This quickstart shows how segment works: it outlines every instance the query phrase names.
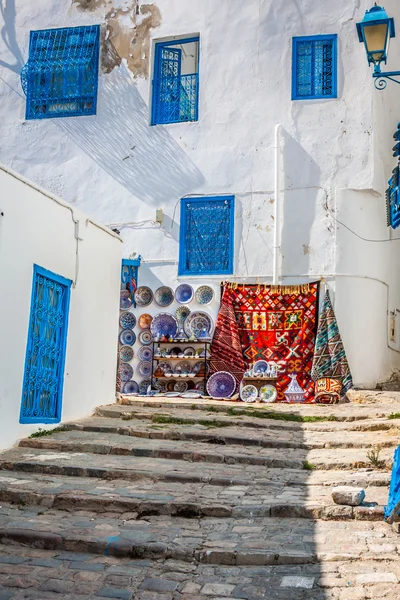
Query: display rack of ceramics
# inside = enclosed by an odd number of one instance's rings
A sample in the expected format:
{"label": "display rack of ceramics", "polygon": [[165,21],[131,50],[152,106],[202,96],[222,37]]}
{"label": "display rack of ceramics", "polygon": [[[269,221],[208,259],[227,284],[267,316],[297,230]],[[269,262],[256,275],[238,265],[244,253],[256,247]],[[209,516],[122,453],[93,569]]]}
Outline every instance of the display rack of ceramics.
{"label": "display rack of ceramics", "polygon": [[150,330],[143,330],[139,335],[139,339],[140,343],[146,346],[151,344],[153,340],[153,337]]}
{"label": "display rack of ceramics", "polygon": [[122,362],[128,363],[133,359],[134,355],[134,351],[132,347],[128,345],[124,345],[119,348],[119,357]]}
{"label": "display rack of ceramics", "polygon": [[259,389],[259,393],[260,401],[266,403],[274,403],[277,397],[277,390],[275,386],[270,384],[266,384]]}
{"label": "display rack of ceramics", "polygon": [[148,306],[152,303],[153,299],[153,293],[151,289],[149,287],[145,286],[141,286],[136,289],[134,296],[136,304],[139,307],[146,307]]}
{"label": "display rack of ceramics", "polygon": [[211,317],[209,314],[202,311],[193,311],[187,318],[184,323],[184,330],[189,339],[193,338],[202,340],[211,339],[213,333],[213,329],[214,325]]}
{"label": "display rack of ceramics", "polygon": [[122,329],[133,329],[136,325],[136,319],[135,315],[131,312],[122,312],[120,316],[119,322]]}
{"label": "display rack of ceramics", "polygon": [[122,389],[122,393],[125,394],[135,394],[139,393],[139,386],[137,382],[133,380],[124,383]]}
{"label": "display rack of ceramics", "polygon": [[230,398],[235,391],[236,387],[236,381],[232,374],[226,371],[219,371],[210,376],[208,380],[206,388],[209,395],[215,398]]}
{"label": "display rack of ceramics", "polygon": [[124,329],[120,332],[119,336],[119,340],[122,346],[123,345],[133,346],[136,340],[136,334],[130,329]]}
{"label": "display rack of ceramics", "polygon": [[210,286],[204,285],[198,288],[195,293],[195,298],[198,303],[202,305],[207,305],[211,303],[213,301],[214,297],[214,291]]}
{"label": "display rack of ceramics", "polygon": [[166,286],[161,286],[155,291],[154,296],[155,301],[158,306],[162,307],[166,307],[171,305],[174,300],[174,292],[170,287]]}
{"label": "display rack of ceramics", "polygon": [[178,303],[183,304],[187,304],[191,302],[193,300],[194,292],[193,288],[189,284],[183,283],[176,288],[175,293],[175,298]]}
{"label": "display rack of ceramics", "polygon": [[249,403],[256,402],[258,397],[258,392],[257,388],[253,385],[249,384],[251,385],[243,385],[240,391],[240,397],[243,402]]}
{"label": "display rack of ceramics", "polygon": [[285,397],[288,403],[304,403],[304,396],[305,392],[298,383],[296,373],[292,373],[288,375],[291,379],[291,382],[284,392]]}
{"label": "display rack of ceramics", "polygon": [[143,330],[148,329],[150,328],[153,318],[150,314],[146,313],[144,313],[139,316],[138,323],[139,327]]}
{"label": "display rack of ceramics", "polygon": [[131,295],[129,291],[130,290],[122,290],[120,293],[120,309],[125,311],[130,309],[133,303]]}

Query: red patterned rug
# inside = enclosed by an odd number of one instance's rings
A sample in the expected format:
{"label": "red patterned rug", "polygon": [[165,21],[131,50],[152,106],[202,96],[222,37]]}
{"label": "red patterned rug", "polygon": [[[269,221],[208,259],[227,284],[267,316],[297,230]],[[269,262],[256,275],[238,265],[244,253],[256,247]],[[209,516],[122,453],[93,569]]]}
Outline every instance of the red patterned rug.
{"label": "red patterned rug", "polygon": [[306,402],[312,401],[314,394],[314,384],[311,375],[318,316],[319,282],[296,286],[246,285],[228,283],[224,283],[220,311],[218,315],[211,351],[212,356],[210,361],[211,373],[221,370],[231,371],[239,385],[246,369],[258,360],[274,361],[279,367],[278,401],[285,401],[284,392],[291,380],[288,373],[296,373],[298,382],[305,391]]}

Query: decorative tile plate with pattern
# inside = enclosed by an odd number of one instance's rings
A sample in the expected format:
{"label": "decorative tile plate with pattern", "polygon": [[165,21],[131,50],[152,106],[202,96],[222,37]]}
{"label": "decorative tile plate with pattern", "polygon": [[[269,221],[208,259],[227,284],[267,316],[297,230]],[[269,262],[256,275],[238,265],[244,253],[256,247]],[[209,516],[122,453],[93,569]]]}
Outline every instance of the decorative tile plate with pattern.
{"label": "decorative tile plate with pattern", "polygon": [[122,345],[126,345],[133,346],[136,340],[136,334],[130,329],[124,329],[120,332],[119,336],[119,340],[121,344]]}
{"label": "decorative tile plate with pattern", "polygon": [[159,337],[163,336],[175,338],[178,328],[176,319],[171,314],[165,313],[160,313],[155,315],[151,324],[150,329],[154,337],[160,336]]}
{"label": "decorative tile plate with pattern", "polygon": [[138,393],[139,391],[139,386],[137,382],[133,380],[124,383],[122,390],[122,393],[127,394]]}
{"label": "decorative tile plate with pattern", "polygon": [[191,363],[188,361],[180,361],[174,368],[174,373],[184,374],[188,374],[191,373]]}
{"label": "decorative tile plate with pattern", "polygon": [[258,396],[258,392],[257,388],[253,385],[247,385],[243,386],[240,392],[240,397],[242,401],[249,403],[255,402],[257,400]]}
{"label": "decorative tile plate with pattern", "polygon": [[129,290],[122,290],[120,293],[120,309],[123,310],[128,310],[132,305],[132,299]]}
{"label": "decorative tile plate with pattern", "polygon": [[175,293],[175,300],[181,304],[187,304],[191,302],[193,298],[194,294],[194,291],[192,287],[188,284],[183,283],[176,288]]}
{"label": "decorative tile plate with pattern", "polygon": [[127,363],[131,361],[134,355],[134,351],[132,347],[128,345],[125,345],[120,347],[119,352],[119,357],[121,361]]}
{"label": "decorative tile plate with pattern", "polygon": [[123,329],[133,329],[136,325],[136,318],[134,314],[130,312],[125,312],[121,313],[119,321],[120,325]]}
{"label": "decorative tile plate with pattern", "polygon": [[118,370],[119,372],[119,376],[122,382],[128,382],[132,377],[134,373],[134,371],[131,365],[126,363],[120,363],[119,366]]}
{"label": "decorative tile plate with pattern", "polygon": [[142,395],[146,395],[148,389],[150,385],[151,387],[151,380],[149,379],[144,379],[140,382],[139,387],[139,393]]}
{"label": "decorative tile plate with pattern", "polygon": [[180,323],[184,323],[184,322],[189,315],[190,315],[191,311],[188,306],[179,306],[176,311],[176,317],[178,322]]}
{"label": "decorative tile plate with pattern", "polygon": [[260,388],[259,393],[261,402],[268,403],[274,403],[277,397],[277,391],[275,387],[275,386],[268,384]]}
{"label": "decorative tile plate with pattern", "polygon": [[145,378],[150,376],[152,367],[151,368],[151,363],[147,361],[140,361],[138,365],[138,372],[140,376],[145,377]]}
{"label": "decorative tile plate with pattern", "polygon": [[174,391],[182,393],[187,391],[188,387],[188,383],[185,381],[177,381],[174,386]]}
{"label": "decorative tile plate with pattern", "polygon": [[152,343],[153,337],[150,330],[147,329],[147,330],[142,331],[139,335],[139,341],[144,345],[149,345]]}
{"label": "decorative tile plate with pattern", "polygon": [[153,318],[150,314],[145,313],[141,315],[140,316],[138,322],[140,328],[143,329],[149,329]]}
{"label": "decorative tile plate with pattern", "polygon": [[204,393],[205,390],[204,385],[204,381],[203,381],[196,383],[195,389],[202,393]]}
{"label": "decorative tile plate with pattern", "polygon": [[176,381],[177,380],[173,379],[166,382],[166,388],[167,392],[173,392]]}
{"label": "decorative tile plate with pattern", "polygon": [[210,315],[204,312],[200,311],[195,311],[190,314],[187,318],[184,323],[184,328],[185,332],[189,337],[194,336],[198,339],[207,339],[212,337],[213,327],[213,321]]}
{"label": "decorative tile plate with pattern", "polygon": [[138,356],[139,360],[146,361],[150,361],[152,358],[152,349],[148,346],[141,346],[138,352]]}
{"label": "decorative tile plate with pattern", "polygon": [[195,297],[196,300],[199,304],[204,305],[210,304],[214,298],[214,291],[210,286],[204,285],[202,286],[201,286],[196,290]]}
{"label": "decorative tile plate with pattern", "polygon": [[260,374],[267,373],[269,369],[269,365],[267,361],[263,360],[259,360],[257,361],[256,361],[253,367],[253,372],[256,374]]}
{"label": "decorative tile plate with pattern", "polygon": [[236,381],[234,377],[228,372],[224,371],[220,371],[213,374],[209,379],[207,383],[207,391],[210,396],[218,398],[228,398],[232,396],[236,388]]}
{"label": "decorative tile plate with pattern", "polygon": [[171,363],[167,361],[160,361],[158,364],[158,369],[160,369],[163,374],[170,373],[174,372],[173,371],[173,368]]}
{"label": "decorative tile plate with pattern", "polygon": [[153,293],[151,289],[149,287],[145,286],[141,286],[139,287],[138,287],[134,294],[135,298],[136,305],[140,307],[145,307],[151,304],[153,300]]}
{"label": "decorative tile plate with pattern", "polygon": [[170,305],[174,300],[174,295],[173,291],[170,287],[166,286],[160,286],[155,292],[154,297],[155,301],[158,305],[162,307],[166,307]]}

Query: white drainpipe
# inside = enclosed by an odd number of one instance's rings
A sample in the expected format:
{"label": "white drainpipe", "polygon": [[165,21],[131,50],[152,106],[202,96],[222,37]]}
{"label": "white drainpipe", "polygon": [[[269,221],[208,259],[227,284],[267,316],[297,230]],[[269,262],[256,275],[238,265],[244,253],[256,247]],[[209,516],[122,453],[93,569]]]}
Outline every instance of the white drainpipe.
{"label": "white drainpipe", "polygon": [[280,265],[281,243],[281,233],[280,214],[281,210],[280,185],[280,181],[281,167],[280,163],[281,147],[281,138],[280,134],[282,125],[278,124],[275,127],[275,141],[274,145],[275,153],[274,193],[274,197],[275,201],[274,206],[274,234],[273,257],[273,285],[278,285],[280,281]]}

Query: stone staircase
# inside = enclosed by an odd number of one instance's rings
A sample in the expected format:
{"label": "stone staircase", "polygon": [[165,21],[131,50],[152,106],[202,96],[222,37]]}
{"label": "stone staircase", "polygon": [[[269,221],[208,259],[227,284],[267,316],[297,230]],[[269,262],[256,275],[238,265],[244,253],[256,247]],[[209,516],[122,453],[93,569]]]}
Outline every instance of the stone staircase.
{"label": "stone staircase", "polygon": [[[400,419],[400,397],[392,396],[371,400],[368,395],[354,403],[330,407],[277,405],[260,407],[224,402],[203,401],[194,404],[180,400],[152,399],[98,408],[93,417],[70,423],[46,436],[41,432],[0,455],[0,600],[27,598],[114,598],[146,600],[198,600],[230,598],[253,600],[261,598],[323,600],[327,599],[400,598],[400,537],[383,519],[394,449],[398,446]],[[365,487],[367,497],[361,507],[337,506],[332,501],[331,490],[334,485],[353,485]],[[378,457],[368,457],[380,445]]]}

